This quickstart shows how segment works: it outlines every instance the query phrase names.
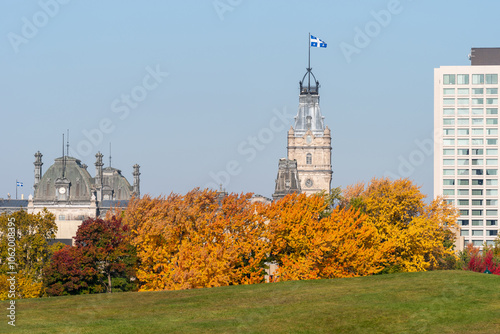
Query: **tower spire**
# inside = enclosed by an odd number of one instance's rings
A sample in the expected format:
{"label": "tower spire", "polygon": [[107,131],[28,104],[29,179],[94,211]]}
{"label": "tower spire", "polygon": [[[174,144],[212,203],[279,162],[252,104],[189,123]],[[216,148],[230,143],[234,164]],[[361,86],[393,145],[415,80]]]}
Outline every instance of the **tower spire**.
{"label": "tower spire", "polygon": [[64,145],[65,147],[64,138],[64,132],[62,135],[62,147],[63,161],[62,178],[66,177],[65,176],[66,161],[65,154],[65,149]]}
{"label": "tower spire", "polygon": [[109,156],[109,167],[111,167],[111,162],[112,158],[111,151],[111,141],[109,144],[109,153],[110,151]]}

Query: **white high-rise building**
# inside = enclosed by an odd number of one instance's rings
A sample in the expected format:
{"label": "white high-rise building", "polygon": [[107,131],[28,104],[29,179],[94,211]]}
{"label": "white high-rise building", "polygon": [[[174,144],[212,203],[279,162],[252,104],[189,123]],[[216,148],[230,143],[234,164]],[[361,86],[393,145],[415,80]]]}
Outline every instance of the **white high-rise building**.
{"label": "white high-rise building", "polygon": [[460,228],[461,244],[459,248],[470,243],[480,248],[484,243],[491,245],[497,236],[499,227],[499,172],[498,98],[500,67],[500,48],[472,48],[470,57],[472,66],[442,66],[434,70],[434,120],[435,134],[434,167],[434,196],[443,195],[461,211],[458,220]]}

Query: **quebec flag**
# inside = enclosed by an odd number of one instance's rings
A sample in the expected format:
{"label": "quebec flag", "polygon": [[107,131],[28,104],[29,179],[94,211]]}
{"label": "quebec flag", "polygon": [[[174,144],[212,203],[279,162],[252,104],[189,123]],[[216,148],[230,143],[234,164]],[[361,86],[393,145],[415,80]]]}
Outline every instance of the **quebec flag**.
{"label": "quebec flag", "polygon": [[23,187],[23,183],[21,182],[17,182],[17,186],[19,187]]}
{"label": "quebec flag", "polygon": [[315,37],[311,35],[310,38],[311,47],[318,47],[325,48],[327,47],[327,43],[326,43],[320,39]]}

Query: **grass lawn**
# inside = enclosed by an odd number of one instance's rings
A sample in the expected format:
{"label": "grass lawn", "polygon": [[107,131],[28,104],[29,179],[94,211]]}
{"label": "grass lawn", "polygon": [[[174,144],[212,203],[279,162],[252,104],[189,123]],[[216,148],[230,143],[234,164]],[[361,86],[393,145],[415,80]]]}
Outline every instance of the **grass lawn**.
{"label": "grass lawn", "polygon": [[500,333],[500,276],[460,271],[438,271],[434,272],[396,274],[356,278],[292,282],[178,291],[121,293],[62,297],[22,300],[17,302],[16,327],[7,325],[7,302],[1,302],[0,307],[3,311],[0,333],[200,333]]}

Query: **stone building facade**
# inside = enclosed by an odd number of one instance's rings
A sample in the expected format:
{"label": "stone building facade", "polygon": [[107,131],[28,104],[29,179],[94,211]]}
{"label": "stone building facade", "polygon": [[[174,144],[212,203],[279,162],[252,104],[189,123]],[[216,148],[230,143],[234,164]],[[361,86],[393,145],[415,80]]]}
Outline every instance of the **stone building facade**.
{"label": "stone building facade", "polygon": [[108,210],[117,207],[126,207],[133,196],[140,197],[140,166],[136,164],[133,169],[134,182],[132,186],[118,169],[109,166],[105,168],[102,160],[103,156],[99,151],[96,155],[95,170],[95,177],[91,176],[87,169],[89,167],[76,158],[65,156],[56,159],[46,172],[42,174],[42,154],[38,151],[35,155],[35,171],[34,196],[29,197],[27,207],[28,213],[37,213],[46,208],[55,215],[58,229],[55,241],[71,244],[78,228],[85,219],[104,216]]}
{"label": "stone building facade", "polygon": [[[299,106],[294,126],[292,126],[288,132],[287,159],[280,159],[280,166],[286,162],[286,165],[291,166],[291,170],[296,168],[299,184],[292,190],[284,188],[286,184],[290,185],[294,183],[295,173],[290,173],[284,177],[284,173],[279,171],[273,198],[277,199],[283,197],[283,193],[295,191],[308,194],[312,194],[323,191],[330,193],[332,177],[331,146],[331,130],[325,125],[324,118],[321,113],[319,103],[320,99],[319,90],[319,83],[314,76],[309,67],[300,84]],[[311,78],[314,82],[311,86]],[[305,81],[307,76],[307,84]]]}

